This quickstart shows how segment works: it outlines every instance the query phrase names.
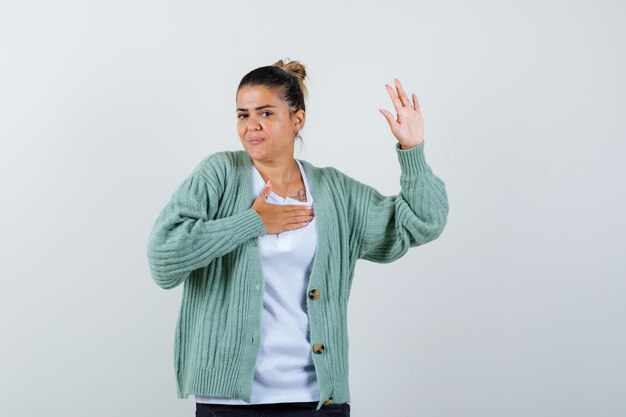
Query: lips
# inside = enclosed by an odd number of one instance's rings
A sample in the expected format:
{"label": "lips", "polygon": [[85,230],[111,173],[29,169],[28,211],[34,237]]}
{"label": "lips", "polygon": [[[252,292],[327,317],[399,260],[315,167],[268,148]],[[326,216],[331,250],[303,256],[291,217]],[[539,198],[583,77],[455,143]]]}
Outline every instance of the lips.
{"label": "lips", "polygon": [[247,141],[251,144],[256,144],[260,143],[265,139],[261,138],[251,138]]}

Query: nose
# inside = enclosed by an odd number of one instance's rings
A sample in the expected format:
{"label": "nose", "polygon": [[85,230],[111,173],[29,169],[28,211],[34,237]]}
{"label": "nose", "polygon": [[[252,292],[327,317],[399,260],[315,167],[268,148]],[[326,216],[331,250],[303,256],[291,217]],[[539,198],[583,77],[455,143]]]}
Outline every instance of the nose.
{"label": "nose", "polygon": [[247,126],[248,130],[253,131],[259,130],[260,126],[260,123],[255,118],[248,116],[247,122]]}

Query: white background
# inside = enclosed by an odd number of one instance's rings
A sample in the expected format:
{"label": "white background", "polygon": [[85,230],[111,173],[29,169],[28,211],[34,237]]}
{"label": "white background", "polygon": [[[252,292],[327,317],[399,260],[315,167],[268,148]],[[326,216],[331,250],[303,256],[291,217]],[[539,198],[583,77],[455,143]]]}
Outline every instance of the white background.
{"label": "white background", "polygon": [[450,209],[447,228],[438,240],[412,250],[393,264],[358,263],[349,310],[352,411],[354,417],[397,416],[461,417],[620,416],[626,415],[625,191],[626,187],[624,5],[617,1],[312,1],[165,2],[161,1],[1,1],[0,6],[0,179],[1,186],[0,407],[1,416],[194,416],[193,398],[176,399],[172,343],[183,286],[165,292],[150,279],[145,251],[150,227],[173,191],[204,156],[217,151],[243,149],[236,132],[235,93],[240,79],[250,70],[289,56],[307,66],[309,94],[303,151],[295,155],[318,166],[333,166],[388,195],[399,193],[399,166],[394,148],[395,140],[378,108],[394,109],[384,86],[398,76],[407,91],[418,94],[425,119],[425,154],[431,168],[447,185]]}

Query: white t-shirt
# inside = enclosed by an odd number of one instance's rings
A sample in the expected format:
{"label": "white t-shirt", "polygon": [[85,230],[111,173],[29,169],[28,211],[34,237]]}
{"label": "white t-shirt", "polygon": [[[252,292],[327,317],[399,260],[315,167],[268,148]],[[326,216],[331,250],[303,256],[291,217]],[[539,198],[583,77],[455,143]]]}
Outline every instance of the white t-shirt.
{"label": "white t-shirt", "polygon": [[[306,290],[316,248],[315,216],[312,220],[307,226],[298,229],[259,237],[259,247],[265,282],[260,345],[252,387],[251,404],[285,402],[303,402],[320,401],[315,370],[311,355],[308,317],[306,311]],[[266,201],[272,204],[285,204],[312,205],[313,199],[307,178],[301,163],[296,159],[305,185],[307,201],[302,202],[289,198],[285,199],[272,191]],[[203,403],[238,404],[249,404],[242,400],[233,398],[196,396],[196,401]],[[261,195],[265,182],[256,167],[252,165],[254,199]]]}

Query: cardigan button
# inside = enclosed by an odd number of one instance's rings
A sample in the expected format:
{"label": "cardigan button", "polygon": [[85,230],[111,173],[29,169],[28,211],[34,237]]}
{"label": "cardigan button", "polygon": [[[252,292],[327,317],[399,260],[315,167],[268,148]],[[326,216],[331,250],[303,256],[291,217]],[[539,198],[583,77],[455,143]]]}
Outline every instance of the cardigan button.
{"label": "cardigan button", "polygon": [[313,351],[318,354],[321,354],[324,350],[325,349],[324,345],[320,343],[317,343],[313,345]]}
{"label": "cardigan button", "polygon": [[312,289],[308,294],[309,298],[314,300],[320,297],[320,291],[317,289]]}

